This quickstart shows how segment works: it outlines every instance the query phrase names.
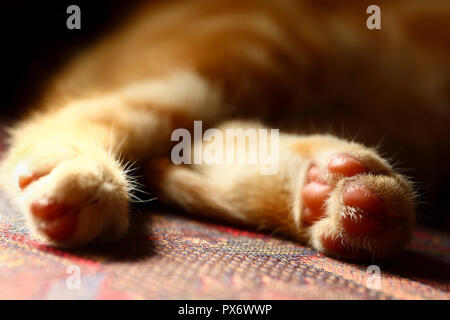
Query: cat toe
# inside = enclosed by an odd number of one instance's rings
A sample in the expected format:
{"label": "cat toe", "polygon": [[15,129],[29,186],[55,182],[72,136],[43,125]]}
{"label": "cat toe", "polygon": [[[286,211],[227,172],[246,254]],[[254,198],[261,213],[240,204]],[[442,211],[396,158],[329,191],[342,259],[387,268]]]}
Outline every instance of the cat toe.
{"label": "cat toe", "polygon": [[36,166],[39,168],[30,169],[30,165],[24,161],[16,166],[14,170],[14,174],[17,185],[22,192],[29,186],[36,181],[45,176],[48,175],[51,170],[51,167],[47,165],[43,166]]}
{"label": "cat toe", "polygon": [[33,173],[29,172],[22,172],[18,174],[17,181],[18,185],[21,190],[25,190],[29,185],[38,180],[42,177],[46,175],[47,174],[34,172]]}
{"label": "cat toe", "polygon": [[74,235],[76,229],[79,209],[75,206],[57,202],[46,198],[42,198],[32,202],[30,206],[30,212],[34,217],[37,225],[37,229],[48,237],[49,240],[56,242],[66,241]]}
{"label": "cat toe", "polygon": [[326,184],[318,182],[312,181],[305,185],[302,192],[302,197],[305,208],[303,214],[303,222],[309,225],[322,218],[325,212],[325,202],[329,196],[329,194],[332,190],[332,187]]}
{"label": "cat toe", "polygon": [[338,154],[331,157],[328,163],[328,169],[330,173],[335,174],[339,174],[348,177],[358,174],[366,173],[368,170],[360,161],[353,157],[348,155],[342,154]]}
{"label": "cat toe", "polygon": [[347,257],[352,254],[353,251],[354,253],[354,249],[351,244],[344,239],[338,235],[333,236],[331,235],[322,235],[320,239],[320,242],[323,249],[327,252],[333,255],[341,257]]}
{"label": "cat toe", "polygon": [[343,215],[340,220],[345,232],[351,235],[376,235],[383,231],[383,223],[385,208],[383,200],[374,193],[369,187],[362,183],[352,183],[346,187],[342,194],[342,198],[344,203],[350,210],[354,214]]}

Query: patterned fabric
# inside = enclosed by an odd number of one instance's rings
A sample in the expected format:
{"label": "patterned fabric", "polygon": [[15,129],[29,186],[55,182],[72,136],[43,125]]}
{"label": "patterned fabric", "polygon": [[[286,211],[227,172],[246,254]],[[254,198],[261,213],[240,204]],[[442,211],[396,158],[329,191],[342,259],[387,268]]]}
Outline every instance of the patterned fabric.
{"label": "patterned fabric", "polygon": [[[432,231],[419,229],[414,234],[414,239],[408,248],[387,263],[379,264],[381,271],[380,288],[373,288],[373,275],[367,272],[367,266],[332,259],[296,243],[282,238],[158,211],[134,216],[133,231],[119,243],[102,247],[90,247],[74,250],[63,250],[44,245],[30,236],[24,227],[23,219],[12,210],[0,193],[0,299],[7,299],[450,299],[450,236]],[[80,272],[80,287],[73,287],[74,268]]]}

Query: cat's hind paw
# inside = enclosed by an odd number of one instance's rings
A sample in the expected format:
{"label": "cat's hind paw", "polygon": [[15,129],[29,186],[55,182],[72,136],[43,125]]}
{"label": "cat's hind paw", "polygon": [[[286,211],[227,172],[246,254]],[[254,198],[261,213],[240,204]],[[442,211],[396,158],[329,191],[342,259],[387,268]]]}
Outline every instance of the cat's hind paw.
{"label": "cat's hind paw", "polygon": [[302,223],[307,228],[309,243],[315,248],[326,253],[345,258],[370,258],[374,256],[381,257],[386,255],[406,242],[409,238],[414,218],[413,192],[408,182],[401,176],[395,173],[380,159],[365,149],[360,153],[334,153],[321,157],[309,167],[305,184],[302,190]]}

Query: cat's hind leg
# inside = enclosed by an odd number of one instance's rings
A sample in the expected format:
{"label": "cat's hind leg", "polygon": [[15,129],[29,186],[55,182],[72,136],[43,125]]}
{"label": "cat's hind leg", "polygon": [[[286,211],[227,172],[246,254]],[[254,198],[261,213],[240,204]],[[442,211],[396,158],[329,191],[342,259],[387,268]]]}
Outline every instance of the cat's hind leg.
{"label": "cat's hind leg", "polygon": [[[375,151],[358,144],[349,142],[330,136],[299,136],[281,134],[279,144],[279,171],[271,175],[263,175],[258,164],[203,164],[192,166],[176,166],[166,160],[149,167],[149,176],[163,200],[179,205],[191,212],[241,223],[249,226],[282,232],[302,241],[323,252],[346,258],[360,258],[383,257],[402,246],[409,238],[414,219],[413,191],[408,181],[392,169]],[[224,151],[235,150],[237,146],[226,146]],[[220,128],[224,132],[229,123]],[[235,122],[230,127],[237,127]]]}

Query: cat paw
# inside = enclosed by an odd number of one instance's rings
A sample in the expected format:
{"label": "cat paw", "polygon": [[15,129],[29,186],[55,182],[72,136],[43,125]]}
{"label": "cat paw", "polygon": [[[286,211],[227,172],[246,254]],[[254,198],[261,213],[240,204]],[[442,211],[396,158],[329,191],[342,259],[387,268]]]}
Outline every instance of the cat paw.
{"label": "cat paw", "polygon": [[309,167],[305,184],[302,190],[302,224],[307,227],[308,239],[312,247],[329,254],[345,258],[363,258],[382,257],[404,244],[409,238],[414,219],[413,191],[409,184],[401,175],[395,174],[389,166],[380,158],[365,149],[360,152],[327,154],[321,157]]}
{"label": "cat paw", "polygon": [[59,146],[41,143],[38,149],[33,147],[11,155],[10,164],[15,163],[10,168],[11,173],[7,180],[13,182],[8,187],[11,198],[15,202],[26,218],[27,224],[32,233],[45,242],[55,245],[67,247],[82,245],[92,241],[108,241],[119,237],[127,231],[129,223],[128,210],[128,186],[127,181],[118,164],[111,156],[98,147],[70,145]]}

